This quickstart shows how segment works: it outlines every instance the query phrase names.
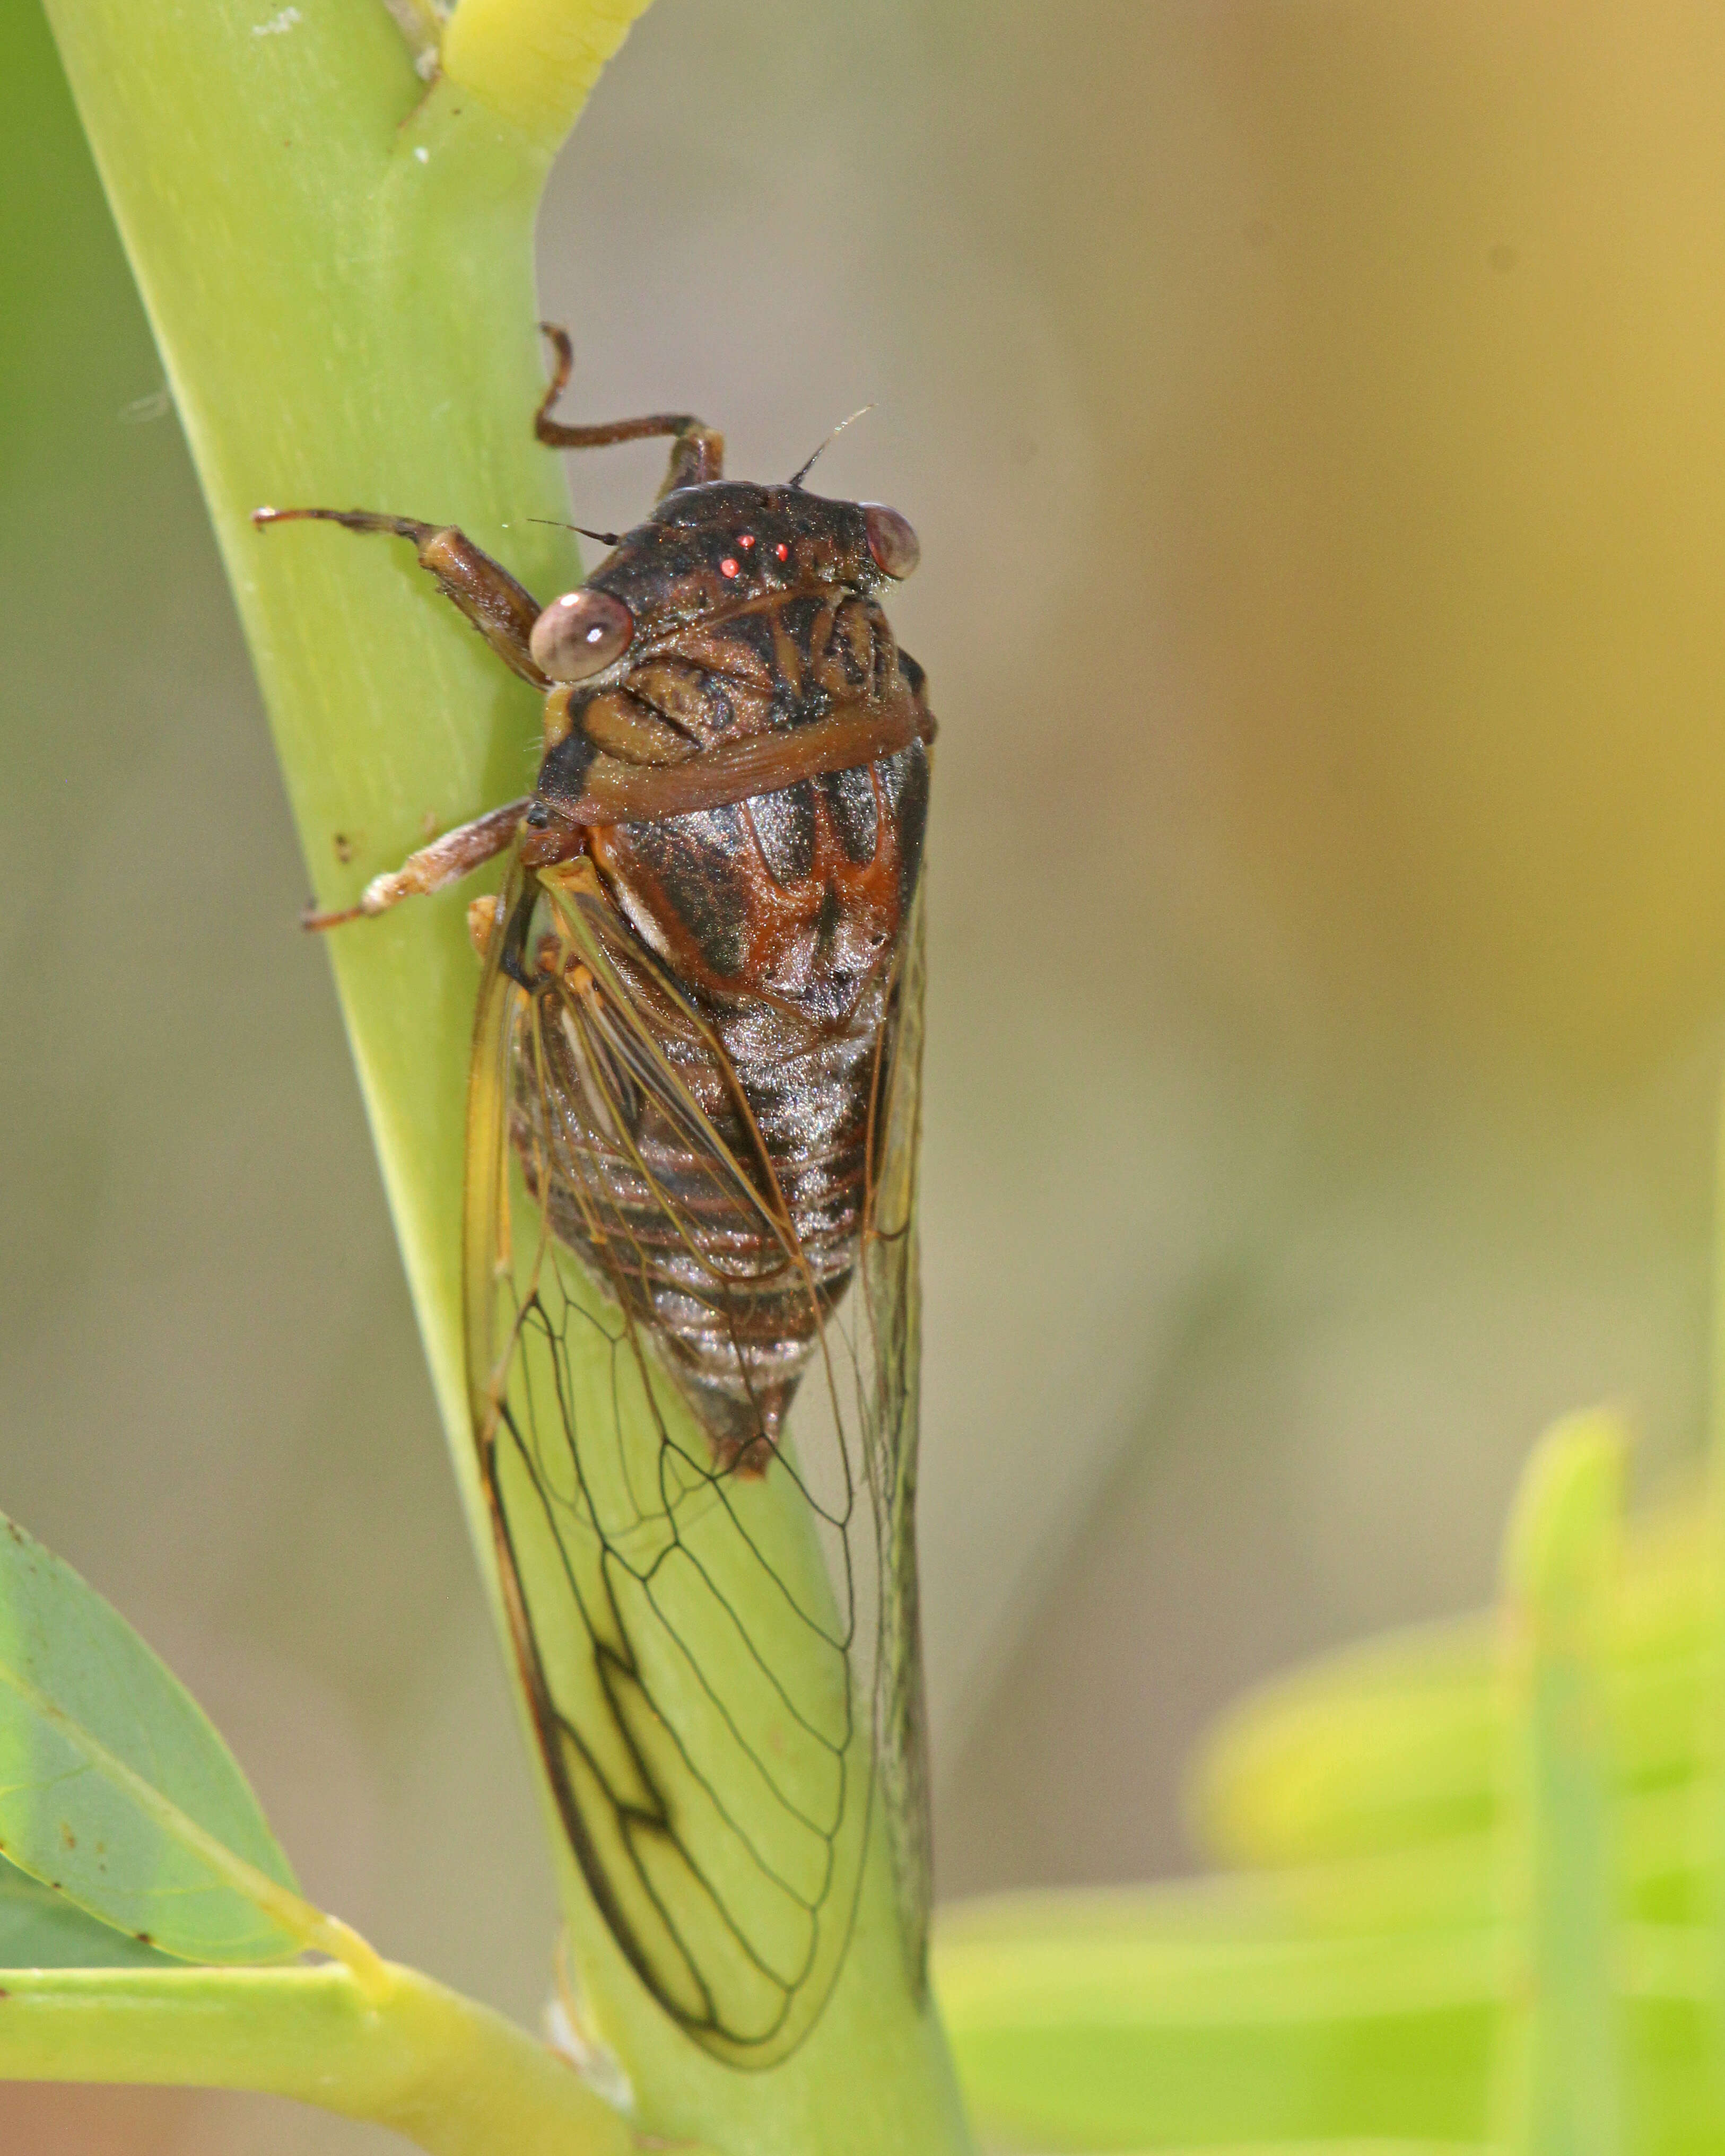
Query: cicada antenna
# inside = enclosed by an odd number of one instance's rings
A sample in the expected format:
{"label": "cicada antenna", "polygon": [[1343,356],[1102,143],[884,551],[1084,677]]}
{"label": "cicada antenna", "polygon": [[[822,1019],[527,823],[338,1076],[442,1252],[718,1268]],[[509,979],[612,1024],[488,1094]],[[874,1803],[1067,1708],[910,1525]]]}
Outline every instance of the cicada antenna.
{"label": "cicada antenna", "polygon": [[598,542],[614,547],[620,543],[621,535],[615,532],[592,530],[564,521],[532,517],[524,520],[535,524],[573,531]]}
{"label": "cicada antenna", "polygon": [[839,434],[852,424],[873,410],[875,407],[872,402],[851,413],[836,425],[787,483],[790,489],[798,490],[818,459]]}

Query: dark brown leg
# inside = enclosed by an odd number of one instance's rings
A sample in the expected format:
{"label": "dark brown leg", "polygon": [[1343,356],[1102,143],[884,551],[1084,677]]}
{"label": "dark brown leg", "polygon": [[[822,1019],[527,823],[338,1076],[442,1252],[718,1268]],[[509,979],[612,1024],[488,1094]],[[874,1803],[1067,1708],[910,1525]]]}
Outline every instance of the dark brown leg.
{"label": "dark brown leg", "polygon": [[573,363],[572,347],[566,330],[545,323],[539,326],[557,354],[553,376],[535,416],[535,434],[542,444],[558,449],[588,448],[652,437],[674,437],[666,477],[659,498],[679,488],[722,478],[724,444],[722,434],[691,414],[655,414],[633,419],[587,425],[569,425],[555,420],[549,415],[568,382]]}
{"label": "dark brown leg", "polygon": [[506,850],[532,797],[524,797],[449,831],[427,846],[412,854],[399,868],[372,879],[356,906],[322,914],[309,909],[301,917],[303,927],[318,932],[385,912],[406,897],[437,892]]}
{"label": "dark brown leg", "polygon": [[416,545],[419,563],[434,577],[443,593],[516,673],[542,691],[551,685],[531,658],[529,639],[541,608],[528,591],[458,529],[377,512],[312,508],[277,509],[264,506],[253,512],[253,524],[261,527],[287,521],[328,521],[359,532],[381,532],[408,539]]}

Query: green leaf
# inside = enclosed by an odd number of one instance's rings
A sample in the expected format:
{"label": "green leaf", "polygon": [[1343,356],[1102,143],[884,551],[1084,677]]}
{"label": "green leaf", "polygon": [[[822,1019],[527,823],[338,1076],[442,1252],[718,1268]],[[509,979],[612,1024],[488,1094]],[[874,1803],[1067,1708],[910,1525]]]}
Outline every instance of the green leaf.
{"label": "green leaf", "polygon": [[[1205,1888],[1014,1897],[946,1912],[937,1933],[934,1975],[968,2105],[983,2141],[1048,2150],[1145,2150],[1331,2141],[1463,2143],[1486,2141],[1497,2035],[1517,1970],[1502,1927],[1303,1940],[1248,1938],[1249,1907],[1209,1881]],[[1717,1953],[1712,1935],[1697,1926],[1623,1926],[1615,1973],[1628,2093],[1641,2149],[1673,2155],[1721,2147],[1717,2073],[1710,2051]]]}
{"label": "green leaf", "polygon": [[104,1923],[183,1959],[221,1963],[285,1959],[306,1939],[293,1874],[239,1768],[197,1703],[125,1621],[69,1568],[0,1514],[0,1846],[14,1864]]}
{"label": "green leaf", "polygon": [[0,1860],[0,1971],[173,1966],[157,1950],[86,1914],[62,1894],[58,1895],[4,1860]]}
{"label": "green leaf", "polygon": [[1522,1475],[1505,1551],[1507,1677],[1512,1717],[1504,1784],[1508,1800],[1504,1856],[1516,1962],[1499,2030],[1496,2139],[1527,2156],[1611,2156],[1624,2145],[1615,1912],[1619,1886],[1603,1656],[1614,1610],[1627,1433],[1615,1417],[1599,1410],[1562,1420],[1543,1437]]}
{"label": "green leaf", "polygon": [[1189,1897],[1158,1890],[1122,1896],[1040,1896],[947,1912],[937,1934],[933,1974],[965,2096],[981,2139],[1050,2149],[1137,2149],[1159,2146],[1350,2138],[1461,2142],[1481,2138],[1492,2032],[1498,2011],[1499,1938],[1489,1929],[1323,1940],[1251,1939],[1230,1897]]}
{"label": "green leaf", "polygon": [[[1277,1865],[1389,1851],[1491,1829],[1498,1814],[1506,1708],[1499,1679],[1497,1617],[1484,1614],[1408,1630],[1358,1644],[1270,1681],[1230,1709],[1202,1743],[1192,1776],[1192,1809],[1206,1852],[1231,1864]],[[1628,1543],[1603,1656],[1613,1779],[1624,1790],[1656,1790],[1696,1771],[1697,1724],[1713,1613],[1711,1530],[1705,1508],[1692,1502],[1639,1521]]]}

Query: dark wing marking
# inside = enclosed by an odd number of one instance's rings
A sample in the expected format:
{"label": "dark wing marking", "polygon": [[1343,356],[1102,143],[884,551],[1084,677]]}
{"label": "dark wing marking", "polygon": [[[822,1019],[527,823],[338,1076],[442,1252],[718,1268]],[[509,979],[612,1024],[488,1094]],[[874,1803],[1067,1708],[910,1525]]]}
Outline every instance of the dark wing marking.
{"label": "dark wing marking", "polygon": [[[863,1250],[856,1282],[835,1306],[815,1287],[729,1060],[699,1015],[579,867],[534,880],[514,871],[482,986],[470,1088],[465,1270],[470,1407],[506,1604],[543,1760],[571,1846],[613,1936],[651,1993],[703,2048],[739,2066],[766,2066],[789,2053],[819,2016],[846,1952],[870,1850],[888,1829],[907,1943],[920,1983],[927,1913],[927,1840],[911,1525],[917,1352],[913,1191],[922,974],[919,940],[907,934],[875,1057]],[[772,1405],[773,1338],[798,1327],[814,1342],[786,1435]],[[714,1389],[714,1342],[742,1381]],[[524,952],[525,990],[501,963],[505,946]]]}

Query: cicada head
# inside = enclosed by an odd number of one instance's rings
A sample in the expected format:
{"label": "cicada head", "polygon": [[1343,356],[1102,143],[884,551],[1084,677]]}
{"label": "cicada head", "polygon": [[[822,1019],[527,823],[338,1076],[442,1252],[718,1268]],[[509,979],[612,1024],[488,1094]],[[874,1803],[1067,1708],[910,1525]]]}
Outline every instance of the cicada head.
{"label": "cicada head", "polygon": [[632,665],[663,651],[693,624],[720,619],[793,591],[871,593],[912,573],[919,557],[918,542],[907,519],[882,505],[832,501],[792,485],[722,480],[681,488],[665,496],[647,521],[624,536],[583,586],[551,602],[534,627],[534,660],[553,682],[571,683],[624,679]]}

